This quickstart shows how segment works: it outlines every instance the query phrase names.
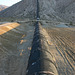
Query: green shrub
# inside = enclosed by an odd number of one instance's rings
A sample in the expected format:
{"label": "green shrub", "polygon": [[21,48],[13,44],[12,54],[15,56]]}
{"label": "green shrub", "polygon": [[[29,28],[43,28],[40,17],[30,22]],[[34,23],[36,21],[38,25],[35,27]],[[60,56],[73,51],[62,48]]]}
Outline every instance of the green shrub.
{"label": "green shrub", "polygon": [[70,25],[73,25],[72,21],[71,23],[70,21]]}
{"label": "green shrub", "polygon": [[12,19],[11,22],[14,22]]}

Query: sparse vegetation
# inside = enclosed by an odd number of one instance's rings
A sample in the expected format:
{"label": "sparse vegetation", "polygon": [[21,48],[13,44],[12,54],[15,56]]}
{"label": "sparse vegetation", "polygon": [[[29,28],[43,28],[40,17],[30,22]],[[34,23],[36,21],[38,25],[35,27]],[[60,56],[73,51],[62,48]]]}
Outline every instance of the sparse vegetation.
{"label": "sparse vegetation", "polygon": [[11,22],[14,22],[12,19]]}
{"label": "sparse vegetation", "polygon": [[[53,53],[56,58],[56,62],[58,65],[57,70],[58,68],[59,75],[62,74],[60,75],[65,75],[66,72],[66,75],[74,75],[74,73],[73,68],[75,71],[75,64],[74,66],[75,60],[75,54],[74,56],[75,50],[75,35],[74,37],[75,32],[75,28],[48,28],[46,29],[52,40],[52,41],[56,47],[56,50],[52,49],[54,50],[50,52],[52,52],[52,55]],[[64,70],[66,66],[67,70],[67,72]],[[58,52],[58,56],[57,54]]]}
{"label": "sparse vegetation", "polygon": [[71,23],[70,21],[70,25],[73,25],[72,21]]}

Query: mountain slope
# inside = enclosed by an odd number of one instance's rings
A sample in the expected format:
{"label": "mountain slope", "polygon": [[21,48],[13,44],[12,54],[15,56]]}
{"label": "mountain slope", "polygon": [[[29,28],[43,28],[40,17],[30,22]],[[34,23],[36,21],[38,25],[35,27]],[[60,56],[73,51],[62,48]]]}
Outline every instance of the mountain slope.
{"label": "mountain slope", "polygon": [[[75,20],[75,0],[39,0],[40,15],[40,18],[43,19],[55,21],[61,21],[72,22],[70,21],[74,22]],[[14,5],[5,10],[0,13],[0,17],[20,17],[31,18],[35,18],[36,16],[36,3],[37,5],[36,0],[23,0]]]}
{"label": "mountain slope", "polygon": [[40,15],[41,19],[53,20],[57,20],[55,21],[59,20],[58,21],[61,20],[62,20],[58,15],[57,17],[56,11],[54,9],[56,6],[56,1],[54,0],[42,0],[39,2],[40,4],[39,3],[40,7]]}
{"label": "mountain slope", "polygon": [[1,11],[7,8],[9,6],[1,5],[0,6],[0,11]]}
{"label": "mountain slope", "polygon": [[74,22],[75,20],[75,0],[43,0],[39,1],[40,3],[40,15],[42,19],[44,18],[45,19],[52,20],[56,20],[60,21],[61,20],[69,22],[72,21]]}
{"label": "mountain slope", "polygon": [[56,7],[55,9],[57,10],[55,11],[59,13],[56,15],[58,15],[64,19],[65,20],[71,21],[74,22],[75,20],[75,0],[56,0],[56,4],[57,2]]}
{"label": "mountain slope", "polygon": [[23,17],[21,16],[26,17],[33,17],[36,10],[35,4],[36,6],[36,1],[34,0],[24,0],[22,1],[21,1],[14,5],[5,10],[0,13],[1,17],[13,17],[17,16],[18,17]]}

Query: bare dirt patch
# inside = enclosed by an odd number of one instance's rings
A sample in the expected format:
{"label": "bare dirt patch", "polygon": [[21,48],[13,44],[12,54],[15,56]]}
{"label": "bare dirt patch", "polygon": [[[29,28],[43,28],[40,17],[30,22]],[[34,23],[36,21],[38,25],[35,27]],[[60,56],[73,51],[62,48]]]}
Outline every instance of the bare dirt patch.
{"label": "bare dirt patch", "polygon": [[59,74],[60,75],[74,75],[75,73],[75,28],[46,28],[46,29],[48,33],[51,38],[52,41],[55,46],[56,49],[52,49],[51,51],[55,58],[57,67]]}
{"label": "bare dirt patch", "polygon": [[0,26],[0,75],[25,75],[27,66],[28,60],[30,54],[30,50],[29,49],[31,46],[32,41],[34,32],[34,28],[33,24],[35,23],[30,22],[28,23],[20,23],[20,24],[18,23],[4,24]]}

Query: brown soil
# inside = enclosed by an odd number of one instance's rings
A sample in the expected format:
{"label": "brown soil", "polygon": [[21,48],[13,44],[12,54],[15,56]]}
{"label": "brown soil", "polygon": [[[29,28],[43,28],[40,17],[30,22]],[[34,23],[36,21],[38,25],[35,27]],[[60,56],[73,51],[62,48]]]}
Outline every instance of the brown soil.
{"label": "brown soil", "polygon": [[75,28],[47,28],[46,26],[45,30],[46,29],[48,33],[51,38],[51,40],[53,43],[55,47],[55,50],[54,47],[51,51],[55,58],[56,62],[57,69],[59,73],[59,75],[75,75]]}
{"label": "brown soil", "polygon": [[[24,75],[26,74],[26,70],[28,62],[28,59],[30,54],[31,46],[33,38],[34,30],[34,23],[30,22],[25,22],[27,23],[20,23],[22,24],[16,23],[9,23],[1,25],[0,26],[0,75]],[[47,25],[49,26],[44,26],[45,30],[44,28],[43,30],[48,32],[48,34],[46,33],[43,34],[46,34],[47,41],[49,45],[51,53],[52,53],[54,57],[53,59],[56,63],[57,68],[59,75],[75,75],[75,28],[54,28],[56,27],[51,28],[51,26]],[[50,36],[49,38],[48,36],[49,33],[49,37]]]}
{"label": "brown soil", "polygon": [[25,75],[28,62],[28,60],[30,53],[31,45],[33,37],[34,31],[34,26],[31,26],[34,24],[31,22],[29,23],[20,23],[22,24],[16,23],[9,23],[1,25],[0,26],[0,75]]}

